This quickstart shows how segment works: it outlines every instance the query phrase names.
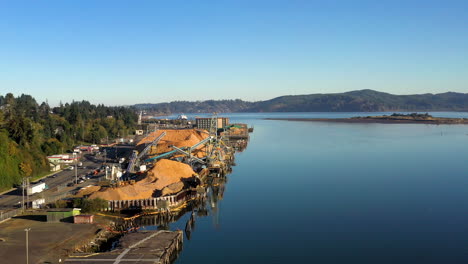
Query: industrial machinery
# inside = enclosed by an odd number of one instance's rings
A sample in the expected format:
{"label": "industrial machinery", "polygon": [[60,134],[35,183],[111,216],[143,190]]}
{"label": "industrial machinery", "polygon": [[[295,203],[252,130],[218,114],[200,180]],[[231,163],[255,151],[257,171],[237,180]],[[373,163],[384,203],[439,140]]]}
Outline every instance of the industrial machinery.
{"label": "industrial machinery", "polygon": [[150,163],[162,158],[166,158],[174,155],[178,153],[179,153],[183,154],[187,156],[189,160],[195,160],[199,162],[204,163],[205,161],[193,156],[192,153],[195,150],[200,146],[209,142],[214,139],[211,137],[207,137],[207,138],[190,147],[183,147],[179,148],[174,146],[170,146],[175,149],[174,150],[167,152],[161,154],[151,158],[145,160],[145,162]]}
{"label": "industrial machinery", "polygon": [[[173,156],[182,154],[183,158],[178,157],[185,163],[189,164],[193,167],[197,164],[208,167],[212,171],[221,174],[225,171],[226,166],[225,161],[226,156],[230,160],[232,149],[225,144],[223,134],[218,137],[217,117],[216,112],[212,117],[210,127],[208,132],[204,130],[197,130],[197,131],[209,134],[209,136],[192,146],[177,147],[172,145],[173,150],[166,152],[144,160],[145,163],[153,163],[158,160],[164,158],[168,158]],[[203,145],[205,146],[206,158],[199,158],[192,154]],[[147,153],[147,151],[152,145],[157,143],[159,139],[157,139],[144,149],[135,159],[137,161]],[[131,163],[132,167],[128,168],[133,168],[134,166],[132,162]]]}
{"label": "industrial machinery", "polygon": [[134,150],[130,160],[126,171],[127,175],[130,173],[135,173],[135,167],[139,166],[141,158],[146,155],[151,148],[153,146],[157,145],[157,144],[166,134],[166,132],[163,132],[156,138],[150,143],[139,153],[135,150]]}

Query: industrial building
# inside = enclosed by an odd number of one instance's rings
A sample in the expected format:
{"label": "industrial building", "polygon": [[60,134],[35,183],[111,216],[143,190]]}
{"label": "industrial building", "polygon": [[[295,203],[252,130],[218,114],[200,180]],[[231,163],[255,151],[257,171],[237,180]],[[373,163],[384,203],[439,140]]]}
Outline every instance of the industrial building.
{"label": "industrial building", "polygon": [[66,154],[60,154],[56,155],[48,156],[47,158],[50,163],[57,164],[68,164],[75,163],[78,159],[77,157],[72,155]]}
{"label": "industrial building", "polygon": [[[212,118],[196,118],[196,124],[197,128],[201,129],[205,129],[209,130],[211,126]],[[219,129],[223,128],[228,125],[229,125],[229,118],[223,117],[217,117],[216,120],[216,128]]]}
{"label": "industrial building", "polygon": [[77,224],[93,224],[94,220],[94,215],[75,215],[74,218],[74,223]]}
{"label": "industrial building", "polygon": [[74,148],[74,152],[76,153],[87,152],[99,151],[99,147],[96,145],[89,145],[91,146],[81,145],[83,146],[78,146]]}
{"label": "industrial building", "polygon": [[63,154],[60,154],[56,155],[48,156],[47,158],[49,162],[51,172],[52,171],[58,171],[61,169],[61,165],[70,164],[76,163],[78,161],[78,157],[74,155]]}

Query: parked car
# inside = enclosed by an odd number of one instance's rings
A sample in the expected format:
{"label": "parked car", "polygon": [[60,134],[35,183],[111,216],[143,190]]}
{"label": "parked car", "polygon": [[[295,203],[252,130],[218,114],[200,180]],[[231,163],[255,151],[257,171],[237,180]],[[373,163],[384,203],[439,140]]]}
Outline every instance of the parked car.
{"label": "parked car", "polygon": [[67,187],[71,187],[75,185],[75,183],[73,182],[71,182],[67,184]]}

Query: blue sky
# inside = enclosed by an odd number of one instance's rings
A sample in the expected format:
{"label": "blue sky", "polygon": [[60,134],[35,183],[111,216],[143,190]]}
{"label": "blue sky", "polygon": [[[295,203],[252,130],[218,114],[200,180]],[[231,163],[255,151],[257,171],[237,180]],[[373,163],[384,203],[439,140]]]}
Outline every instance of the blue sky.
{"label": "blue sky", "polygon": [[53,105],[61,101],[82,100],[113,105],[181,100],[226,99],[264,100],[282,95],[339,92],[361,89],[371,89],[397,94],[436,93],[449,91],[468,92],[468,1],[351,1],[273,0],[191,1],[185,0],[157,1],[62,1],[0,1],[0,94],[11,92],[17,95],[24,93],[33,95],[40,101],[47,99]]}

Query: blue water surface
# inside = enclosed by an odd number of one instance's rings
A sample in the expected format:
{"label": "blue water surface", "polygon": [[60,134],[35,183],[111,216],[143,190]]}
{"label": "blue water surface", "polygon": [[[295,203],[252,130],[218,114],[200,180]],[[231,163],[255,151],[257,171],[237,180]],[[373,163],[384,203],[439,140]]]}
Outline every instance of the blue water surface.
{"label": "blue water surface", "polygon": [[[245,113],[224,115],[230,117],[232,122],[243,122],[253,126],[255,130],[245,151],[236,155],[236,165],[227,184],[223,199],[217,203],[208,216],[198,217],[190,240],[185,240],[182,252],[176,263],[372,263],[468,263],[468,125],[386,124],[357,124],[314,122],[298,122],[263,120],[268,117],[317,118],[349,117],[392,113]],[[170,229],[183,229],[188,218],[188,214],[170,225]],[[456,117],[468,117],[468,113],[447,112],[443,113],[429,113],[435,116]]]}

